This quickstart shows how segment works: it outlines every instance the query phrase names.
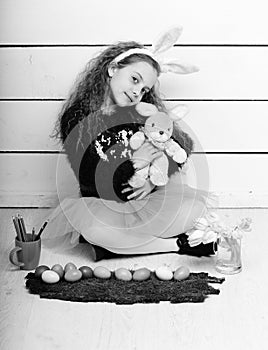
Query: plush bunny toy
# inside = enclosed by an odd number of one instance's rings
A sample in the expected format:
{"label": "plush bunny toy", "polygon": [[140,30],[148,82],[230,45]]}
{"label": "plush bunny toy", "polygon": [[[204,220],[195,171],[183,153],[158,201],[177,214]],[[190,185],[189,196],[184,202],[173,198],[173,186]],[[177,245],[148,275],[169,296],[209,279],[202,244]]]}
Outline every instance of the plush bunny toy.
{"label": "plush bunny toy", "polygon": [[[133,150],[139,149],[144,142],[150,142],[157,148],[163,151],[163,155],[156,159],[144,168],[137,170],[128,183],[133,187],[136,188],[143,186],[147,178],[149,177],[152,183],[157,186],[162,186],[167,184],[168,180],[168,169],[169,163],[167,155],[171,157],[176,162],[181,164],[185,162],[187,158],[187,153],[178,143],[171,139],[172,134],[175,121],[182,118],[171,113],[160,112],[155,108],[149,110],[154,112],[147,119],[143,128],[130,137],[130,145]],[[142,108],[136,108],[139,112]],[[147,113],[140,113],[144,115]],[[148,105],[147,110],[148,112]]]}

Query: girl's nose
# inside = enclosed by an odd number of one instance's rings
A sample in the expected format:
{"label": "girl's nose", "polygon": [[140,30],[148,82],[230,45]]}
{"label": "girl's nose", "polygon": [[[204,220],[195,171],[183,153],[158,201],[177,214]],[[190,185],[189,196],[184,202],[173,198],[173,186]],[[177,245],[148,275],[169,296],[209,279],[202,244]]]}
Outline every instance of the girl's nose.
{"label": "girl's nose", "polygon": [[135,90],[134,88],[132,92],[134,97],[137,98],[139,97],[141,93],[141,89],[139,89],[136,85]]}

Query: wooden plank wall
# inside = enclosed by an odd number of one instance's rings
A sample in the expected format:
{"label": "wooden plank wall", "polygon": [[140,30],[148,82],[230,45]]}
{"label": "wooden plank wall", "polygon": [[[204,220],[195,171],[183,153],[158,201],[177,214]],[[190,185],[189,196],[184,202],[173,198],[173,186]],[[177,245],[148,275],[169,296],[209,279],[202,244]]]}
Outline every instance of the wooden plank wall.
{"label": "wooden plank wall", "polygon": [[268,22],[266,18],[266,4],[264,0],[248,1],[243,0],[218,2],[213,0],[197,1],[167,0],[163,3],[150,0],[131,3],[121,0],[112,2],[87,0],[46,0],[0,0],[0,206],[5,207],[21,206],[32,207],[48,207],[56,205],[59,195],[68,195],[69,182],[78,187],[59,145],[49,137],[61,106],[76,76],[92,56],[106,46],[119,40],[135,40],[148,45],[163,30],[177,24],[184,26],[184,32],[176,45],[168,55],[199,66],[201,72],[186,76],[163,75],[160,79],[162,96],[170,106],[182,102],[188,104],[191,112],[182,120],[182,126],[194,138],[196,146],[186,178],[190,184],[208,188],[220,195],[220,207],[268,207],[268,187],[267,183],[268,159],[267,123],[268,109]]}

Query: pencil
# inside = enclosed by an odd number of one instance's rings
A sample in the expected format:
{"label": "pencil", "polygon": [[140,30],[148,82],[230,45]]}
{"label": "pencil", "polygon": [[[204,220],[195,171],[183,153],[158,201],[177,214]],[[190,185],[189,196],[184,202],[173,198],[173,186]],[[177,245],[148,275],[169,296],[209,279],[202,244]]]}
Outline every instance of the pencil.
{"label": "pencil", "polygon": [[36,240],[38,240],[40,237],[43,231],[48,223],[49,220],[45,221],[45,222],[39,231],[35,239]]}
{"label": "pencil", "polygon": [[13,215],[12,217],[13,223],[16,231],[17,237],[19,241],[22,241],[22,238],[19,226],[17,220],[16,221],[17,217],[16,219]]}
{"label": "pencil", "polygon": [[24,233],[23,224],[22,224],[20,215],[18,214],[17,216],[17,220],[21,235],[23,243],[24,242],[28,241],[27,240],[26,235]]}
{"label": "pencil", "polygon": [[22,223],[23,232],[26,238],[26,233],[27,233],[24,221],[23,217],[20,215],[21,225]]}
{"label": "pencil", "polygon": [[33,226],[32,233],[32,241],[36,240],[35,239],[34,237],[35,233],[35,228]]}

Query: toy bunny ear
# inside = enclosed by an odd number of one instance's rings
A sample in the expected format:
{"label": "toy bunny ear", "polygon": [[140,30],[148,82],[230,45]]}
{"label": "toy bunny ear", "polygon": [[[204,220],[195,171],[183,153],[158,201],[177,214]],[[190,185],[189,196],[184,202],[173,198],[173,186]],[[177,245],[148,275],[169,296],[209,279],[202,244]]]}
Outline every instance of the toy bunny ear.
{"label": "toy bunny ear", "polygon": [[168,62],[163,62],[161,65],[161,72],[165,73],[170,72],[180,74],[189,74],[200,71],[198,70],[200,69],[196,66],[187,64],[182,64],[181,62],[175,60]]}
{"label": "toy bunny ear", "polygon": [[137,112],[141,115],[145,117],[149,117],[149,116],[158,112],[158,110],[156,106],[152,104],[143,102],[141,102],[137,104],[135,108],[136,108]]}
{"label": "toy bunny ear", "polygon": [[179,105],[177,105],[171,109],[169,109],[169,115],[171,119],[175,122],[176,122],[182,119],[187,115],[189,111],[189,107],[187,105],[181,104]]}
{"label": "toy bunny ear", "polygon": [[176,42],[180,36],[182,32],[183,28],[180,26],[172,28],[160,36],[152,46],[152,50],[153,54],[158,54],[163,52],[167,50],[173,46]]}

